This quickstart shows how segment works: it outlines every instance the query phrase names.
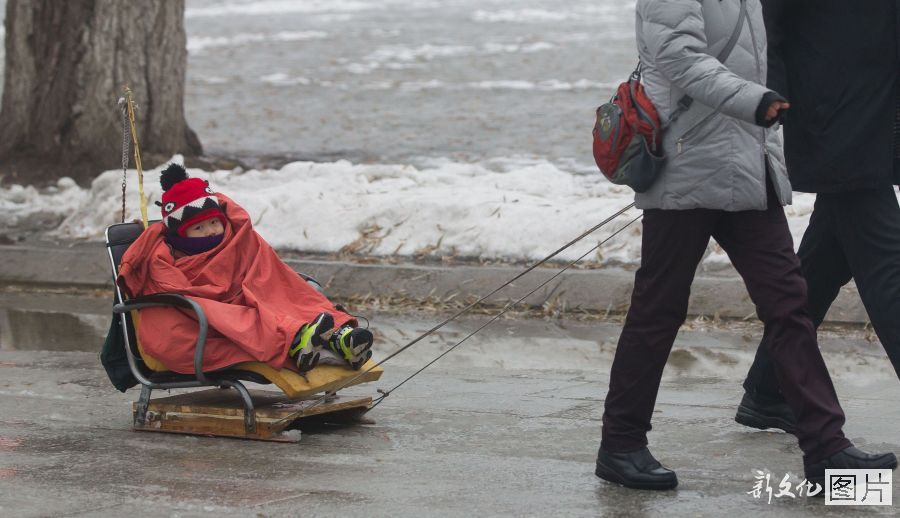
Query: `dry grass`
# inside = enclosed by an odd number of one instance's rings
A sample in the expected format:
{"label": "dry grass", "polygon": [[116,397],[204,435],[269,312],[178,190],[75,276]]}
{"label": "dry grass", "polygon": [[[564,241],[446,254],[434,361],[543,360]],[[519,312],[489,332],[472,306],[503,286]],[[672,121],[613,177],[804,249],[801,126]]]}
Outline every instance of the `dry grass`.
{"label": "dry grass", "polygon": [[341,248],[337,253],[337,257],[344,260],[354,256],[369,254],[379,245],[381,241],[391,233],[390,228],[382,234],[382,227],[373,223],[360,230],[360,235],[357,239]]}

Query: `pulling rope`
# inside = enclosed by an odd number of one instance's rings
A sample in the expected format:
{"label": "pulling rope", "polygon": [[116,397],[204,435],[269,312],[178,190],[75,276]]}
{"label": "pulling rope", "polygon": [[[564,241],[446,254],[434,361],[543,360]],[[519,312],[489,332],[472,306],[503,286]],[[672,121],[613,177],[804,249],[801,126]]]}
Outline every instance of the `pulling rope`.
{"label": "pulling rope", "polygon": [[[495,289],[428,330],[385,358],[346,381],[314,401],[312,405],[289,415],[276,422],[280,423],[294,419],[308,410],[324,402],[338,391],[349,386],[373,370],[407,350],[414,345],[472,309],[479,304],[548,261],[594,232],[598,230],[622,214],[634,207],[635,203],[631,203],[591,228],[507,281]],[[499,314],[444,353],[395,387],[386,392],[378,391],[383,394],[369,409],[373,408],[398,387],[416,375],[473,335],[494,321],[505,313],[513,306],[517,304],[551,281],[637,220],[641,216],[637,217],[606,238],[576,260],[568,264],[556,274],[520,299],[508,306]]]}
{"label": "pulling rope", "polygon": [[[632,203],[612,215],[544,258],[540,260],[519,274],[505,282],[494,290],[475,301],[442,322],[433,327],[401,348],[347,382],[349,384],[385,363],[443,327],[447,324],[466,313],[476,306],[535,269],[602,227],[633,207],[635,203]],[[338,390],[347,386],[346,384],[341,386]]]}
{"label": "pulling rope", "polygon": [[535,269],[602,227],[633,207],[633,202],[588,230],[539,261],[487,294],[462,309],[455,314],[430,329],[401,348],[341,385],[334,392],[344,388],[403,352],[422,340],[469,311],[476,306]]}
{"label": "pulling rope", "polygon": [[395,390],[416,376],[449,353],[464,342],[494,322],[511,309],[558,277],[572,266],[589,255],[605,243],[623,231],[632,224],[642,217],[638,215],[585,253],[573,261],[569,263],[548,279],[540,284],[523,296],[515,301],[509,304],[501,311],[481,326],[470,333],[465,337],[447,350],[442,353],[424,366],[390,389],[386,391],[379,389],[378,392],[382,394],[379,398],[374,401],[367,411],[372,409],[379,404]]}

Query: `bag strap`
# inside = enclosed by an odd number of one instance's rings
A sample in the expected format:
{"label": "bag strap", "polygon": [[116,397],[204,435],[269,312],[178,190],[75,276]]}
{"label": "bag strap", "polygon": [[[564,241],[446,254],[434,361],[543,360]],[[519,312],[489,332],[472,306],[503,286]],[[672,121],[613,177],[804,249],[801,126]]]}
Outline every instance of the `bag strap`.
{"label": "bag strap", "polygon": [[[737,23],[729,40],[716,56],[717,60],[723,63],[727,58],[735,47],[743,28],[747,13],[746,10],[746,0],[740,0],[740,11]],[[671,114],[667,125],[674,123],[683,113],[689,109],[693,102],[693,98],[688,95],[685,95],[678,101],[676,110]]]}
{"label": "bag strap", "polygon": [[721,50],[717,56],[717,58],[720,62],[724,62],[733,50],[742,31],[747,14],[746,9],[746,0],[740,0],[741,5],[740,8],[740,12],[738,20],[731,36],[725,47]]}

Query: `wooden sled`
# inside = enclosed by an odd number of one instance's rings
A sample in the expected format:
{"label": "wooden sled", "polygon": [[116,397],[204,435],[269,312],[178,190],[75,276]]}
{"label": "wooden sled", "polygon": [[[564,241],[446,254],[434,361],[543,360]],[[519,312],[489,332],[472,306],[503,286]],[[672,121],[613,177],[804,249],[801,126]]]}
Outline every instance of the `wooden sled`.
{"label": "wooden sled", "polygon": [[321,396],[292,399],[282,394],[270,391],[248,391],[254,403],[255,425],[252,432],[246,430],[246,412],[242,402],[235,398],[230,391],[211,389],[150,400],[140,425],[138,421],[140,406],[138,402],[133,403],[134,430],[216,436],[282,442],[299,442],[300,434],[291,431],[303,427],[306,422],[344,424],[373,422],[362,418],[372,403],[372,397],[348,397],[333,395],[323,401]]}
{"label": "wooden sled", "polygon": [[[141,223],[124,223],[111,226],[106,230],[106,243],[112,269],[116,300],[112,313],[119,315],[125,352],[130,370],[141,386],[141,396],[132,406],[133,430],[229,437],[286,442],[297,442],[299,435],[285,432],[308,420],[342,423],[359,422],[372,403],[371,397],[342,397],[334,392],[343,387],[378,380],[383,372],[381,368],[370,369],[374,364],[370,359],[359,372],[343,366],[321,365],[303,375],[288,369],[276,369],[262,362],[242,362],[222,370],[204,372],[201,367],[208,326],[205,314],[196,302],[177,294],[158,294],[125,300],[116,280],[120,261],[128,247],[144,231]],[[194,361],[195,374],[181,374],[168,371],[160,361],[144,353],[137,338],[140,309],[160,306],[176,307],[195,313],[199,326]],[[197,387],[216,387],[216,389],[184,393],[164,398],[150,399],[153,389],[184,389]],[[247,390],[245,381],[261,384],[274,384],[282,392]],[[321,291],[321,285],[307,276],[302,277]]]}

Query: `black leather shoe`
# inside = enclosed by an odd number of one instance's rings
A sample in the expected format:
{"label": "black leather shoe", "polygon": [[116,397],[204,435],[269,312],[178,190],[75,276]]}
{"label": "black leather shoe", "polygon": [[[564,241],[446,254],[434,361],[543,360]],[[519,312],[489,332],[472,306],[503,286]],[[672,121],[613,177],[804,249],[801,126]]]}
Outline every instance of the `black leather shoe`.
{"label": "black leather shoe", "polygon": [[896,469],[898,464],[896,456],[892,453],[870,454],[851,446],[838,452],[824,460],[805,467],[805,475],[807,480],[824,486],[825,469]]}
{"label": "black leather shoe", "polygon": [[784,402],[768,404],[759,403],[751,398],[749,394],[745,393],[737,410],[735,421],[746,426],[763,430],[771,428],[779,429],[794,435],[796,428],[796,419],[790,407]]}
{"label": "black leather shoe", "polygon": [[600,449],[598,455],[595,473],[599,478],[631,488],[638,489],[661,490],[674,489],[677,485],[677,478],[675,472],[664,467],[653,457],[648,448],[644,448],[626,453],[613,453]]}

